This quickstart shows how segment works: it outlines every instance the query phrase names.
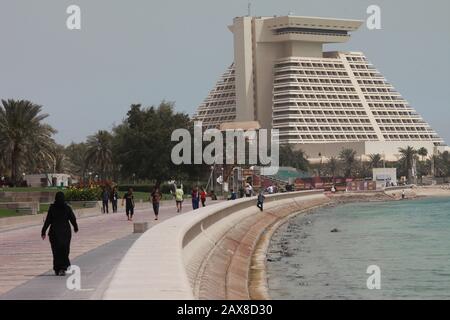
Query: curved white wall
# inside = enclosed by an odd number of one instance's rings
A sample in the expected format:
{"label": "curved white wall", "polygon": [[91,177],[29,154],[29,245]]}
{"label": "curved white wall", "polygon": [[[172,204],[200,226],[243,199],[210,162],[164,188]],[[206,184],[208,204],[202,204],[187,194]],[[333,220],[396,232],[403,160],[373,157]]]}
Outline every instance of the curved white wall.
{"label": "curved white wall", "polygon": [[[247,198],[238,200],[220,203],[178,216],[153,227],[139,238],[130,249],[116,270],[104,295],[104,299],[139,300],[181,300],[194,299],[194,281],[202,262],[210,251],[224,235],[228,231],[245,218],[258,212],[255,198]],[[299,200],[323,197],[323,191],[308,191],[304,192],[286,193],[267,196],[265,206],[271,208],[293,200]]]}

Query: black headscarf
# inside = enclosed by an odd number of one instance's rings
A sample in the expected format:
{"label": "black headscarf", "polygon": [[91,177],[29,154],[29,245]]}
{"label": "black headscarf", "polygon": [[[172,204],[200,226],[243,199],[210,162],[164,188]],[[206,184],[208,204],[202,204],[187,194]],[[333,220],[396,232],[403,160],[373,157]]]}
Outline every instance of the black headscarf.
{"label": "black headscarf", "polygon": [[55,196],[55,200],[54,205],[61,208],[65,206],[65,197],[64,193],[60,191],[61,192],[57,192]]}

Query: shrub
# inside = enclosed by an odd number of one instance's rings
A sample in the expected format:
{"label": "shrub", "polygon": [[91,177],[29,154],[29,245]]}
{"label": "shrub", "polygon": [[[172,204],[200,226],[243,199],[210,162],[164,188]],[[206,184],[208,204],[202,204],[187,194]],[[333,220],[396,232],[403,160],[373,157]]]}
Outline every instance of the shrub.
{"label": "shrub", "polygon": [[66,201],[70,202],[71,201],[96,201],[100,200],[101,194],[101,188],[99,187],[92,187],[88,188],[70,188],[65,191],[65,197]]}

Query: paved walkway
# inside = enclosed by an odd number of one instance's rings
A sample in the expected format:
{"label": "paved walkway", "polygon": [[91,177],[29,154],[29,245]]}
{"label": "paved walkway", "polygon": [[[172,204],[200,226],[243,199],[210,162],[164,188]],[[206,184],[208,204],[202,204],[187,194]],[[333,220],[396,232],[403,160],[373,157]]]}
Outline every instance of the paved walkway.
{"label": "paved walkway", "polygon": [[[41,241],[40,236],[41,225],[0,232],[0,299],[95,299],[100,298],[105,282],[128,249],[139,236],[133,233],[133,223],[127,221],[125,214],[123,212],[116,214],[102,215],[94,217],[80,218],[78,222],[80,231],[72,237],[71,256],[72,264],[81,266],[82,286],[86,290],[75,293],[66,291],[65,282],[67,278],[51,276],[52,257],[49,240]],[[177,215],[175,206],[173,202],[165,202],[160,208],[160,221],[155,221],[152,209],[137,210],[133,222],[149,222],[149,227]],[[183,212],[188,212],[191,208],[187,200]]]}

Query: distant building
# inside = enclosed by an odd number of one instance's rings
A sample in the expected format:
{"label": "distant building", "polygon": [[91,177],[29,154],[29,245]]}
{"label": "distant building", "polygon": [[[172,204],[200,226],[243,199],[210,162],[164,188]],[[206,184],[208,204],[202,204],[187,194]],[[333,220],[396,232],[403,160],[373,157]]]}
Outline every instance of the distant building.
{"label": "distant building", "polygon": [[397,176],[397,169],[395,168],[373,168],[373,181],[377,181],[377,189],[381,189],[385,187],[396,186],[398,185]]}
{"label": "distant building", "polygon": [[71,176],[67,174],[30,174],[23,177],[29,187],[68,187],[71,183]]}
{"label": "distant building", "polygon": [[257,121],[262,128],[280,130],[280,143],[291,144],[305,151],[310,158],[337,156],[342,149],[351,148],[357,151],[358,155],[383,154],[386,161],[399,160],[399,147],[411,146],[417,148],[425,147],[429,152],[449,150],[444,141],[368,60],[362,52],[323,52],[323,45],[331,43],[344,43],[350,39],[350,32],[357,31],[363,21],[293,16],[279,17],[237,17],[229,28],[234,36],[234,61],[196,112],[194,119],[203,122],[204,128],[218,128],[224,123]]}

